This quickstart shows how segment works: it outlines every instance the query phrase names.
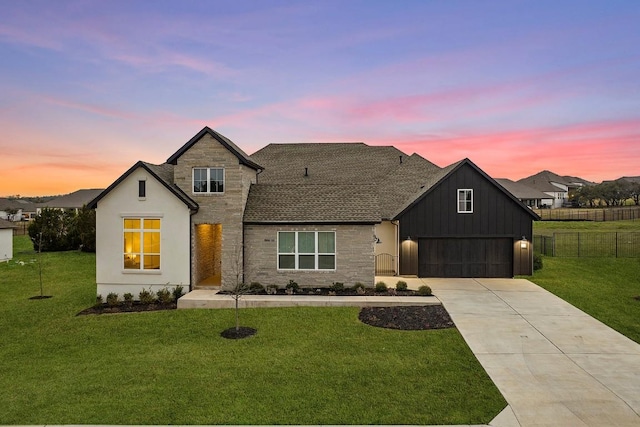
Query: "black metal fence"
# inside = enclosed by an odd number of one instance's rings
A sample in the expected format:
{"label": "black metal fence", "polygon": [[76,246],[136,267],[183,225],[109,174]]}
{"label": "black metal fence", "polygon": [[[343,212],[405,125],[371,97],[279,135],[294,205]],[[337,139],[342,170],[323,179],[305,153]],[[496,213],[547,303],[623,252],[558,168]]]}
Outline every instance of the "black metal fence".
{"label": "black metal fence", "polygon": [[630,207],[610,208],[582,209],[578,208],[548,209],[533,209],[540,216],[543,221],[599,221],[640,220],[640,206],[628,206]]}
{"label": "black metal fence", "polygon": [[558,232],[551,236],[539,235],[534,235],[533,239],[534,249],[534,253],[557,257],[612,257],[621,258],[640,257],[640,232]]}
{"label": "black metal fence", "polygon": [[382,253],[375,256],[375,274],[379,276],[392,276],[396,275],[395,266],[395,258],[393,255],[386,253]]}

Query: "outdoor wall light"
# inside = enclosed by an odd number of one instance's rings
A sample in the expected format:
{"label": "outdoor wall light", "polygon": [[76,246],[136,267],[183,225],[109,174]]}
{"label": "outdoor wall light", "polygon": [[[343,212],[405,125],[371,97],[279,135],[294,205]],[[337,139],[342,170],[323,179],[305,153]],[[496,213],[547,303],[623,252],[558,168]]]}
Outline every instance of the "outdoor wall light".
{"label": "outdoor wall light", "polygon": [[407,241],[411,241],[411,237],[409,236],[407,236],[405,240]]}
{"label": "outdoor wall light", "polygon": [[526,236],[523,236],[521,241],[520,244],[521,249],[527,249],[528,245],[528,243],[525,237]]}

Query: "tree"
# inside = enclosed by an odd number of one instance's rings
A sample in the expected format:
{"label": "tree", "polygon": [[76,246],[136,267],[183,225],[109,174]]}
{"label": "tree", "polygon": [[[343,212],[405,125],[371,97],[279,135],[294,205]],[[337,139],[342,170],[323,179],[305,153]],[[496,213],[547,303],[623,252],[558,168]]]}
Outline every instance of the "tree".
{"label": "tree", "polygon": [[44,208],[29,226],[28,233],[36,251],[44,252],[69,250],[78,248],[80,243],[75,226],[76,217],[75,213],[71,211],[67,212],[57,209],[49,208]]}
{"label": "tree", "polygon": [[80,249],[85,252],[96,252],[96,217],[95,210],[83,206],[79,212],[75,221],[76,233],[80,243]]}
{"label": "tree", "polygon": [[243,265],[243,244],[236,242],[234,254],[233,267],[234,282],[231,284],[227,284],[222,288],[228,292],[234,300],[235,304],[235,327],[226,330],[222,332],[222,337],[235,339],[248,337],[256,333],[255,329],[247,327],[241,327],[239,319],[239,302],[242,297],[250,292],[250,286],[244,282]]}
{"label": "tree", "polygon": [[630,196],[633,200],[636,206],[640,205],[640,182],[632,182],[630,185]]}

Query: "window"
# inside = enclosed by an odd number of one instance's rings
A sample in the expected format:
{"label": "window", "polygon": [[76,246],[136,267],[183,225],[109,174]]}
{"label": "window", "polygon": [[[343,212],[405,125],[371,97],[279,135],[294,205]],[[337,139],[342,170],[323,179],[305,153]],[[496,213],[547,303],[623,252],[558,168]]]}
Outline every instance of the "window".
{"label": "window", "polygon": [[193,168],[193,193],[224,193],[224,168]]}
{"label": "window", "polygon": [[457,203],[458,203],[457,212],[460,213],[473,213],[473,189],[457,189],[458,194]]}
{"label": "window", "polygon": [[139,193],[138,197],[141,198],[145,198],[146,196],[146,181],[144,180],[139,180],[139,188],[138,186]]}
{"label": "window", "polygon": [[160,270],[160,219],[154,218],[124,218],[124,229],[123,233],[124,251],[124,270]]}
{"label": "window", "polygon": [[278,269],[313,270],[334,270],[336,265],[335,258],[335,232],[311,231],[292,231],[290,232],[278,232]]}

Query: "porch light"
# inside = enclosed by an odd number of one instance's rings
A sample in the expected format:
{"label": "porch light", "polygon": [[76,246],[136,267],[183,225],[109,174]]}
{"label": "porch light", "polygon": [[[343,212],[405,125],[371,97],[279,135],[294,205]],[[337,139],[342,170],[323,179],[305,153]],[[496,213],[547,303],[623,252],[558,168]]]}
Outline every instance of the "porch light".
{"label": "porch light", "polygon": [[525,236],[522,236],[522,241],[521,239],[520,245],[521,249],[527,249],[528,245],[528,242]]}
{"label": "porch light", "polygon": [[412,240],[410,236],[407,236],[405,240],[407,241],[411,241]]}

